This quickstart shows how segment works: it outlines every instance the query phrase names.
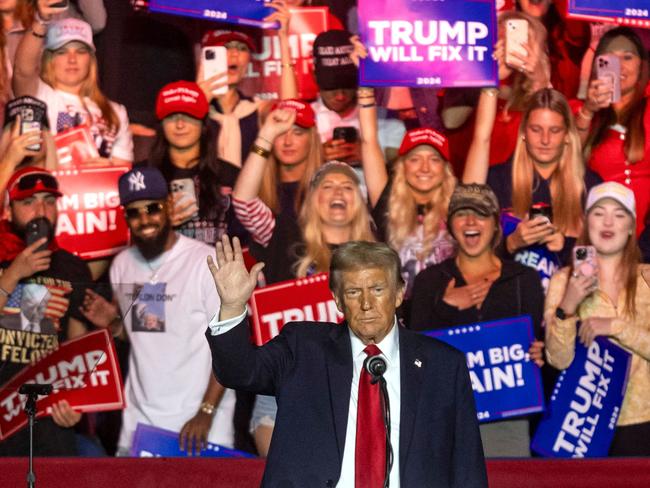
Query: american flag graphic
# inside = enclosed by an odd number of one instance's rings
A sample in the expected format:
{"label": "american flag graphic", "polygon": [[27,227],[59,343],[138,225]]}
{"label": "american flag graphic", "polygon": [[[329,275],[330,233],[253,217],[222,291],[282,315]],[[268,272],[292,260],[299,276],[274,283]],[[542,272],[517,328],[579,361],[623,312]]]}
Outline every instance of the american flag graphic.
{"label": "american flag graphic", "polygon": [[[69,306],[69,300],[67,297],[72,291],[71,286],[67,285],[59,286],[47,285],[40,285],[46,287],[48,291],[48,299],[44,316],[52,320],[58,330],[60,326],[60,318],[64,316]],[[9,296],[2,313],[8,315],[13,314],[17,314],[21,312],[21,303],[24,284],[19,284]]]}
{"label": "american flag graphic", "polygon": [[81,113],[70,112],[59,112],[57,118],[57,132],[61,132],[66,130],[72,128],[76,127],[82,123]]}

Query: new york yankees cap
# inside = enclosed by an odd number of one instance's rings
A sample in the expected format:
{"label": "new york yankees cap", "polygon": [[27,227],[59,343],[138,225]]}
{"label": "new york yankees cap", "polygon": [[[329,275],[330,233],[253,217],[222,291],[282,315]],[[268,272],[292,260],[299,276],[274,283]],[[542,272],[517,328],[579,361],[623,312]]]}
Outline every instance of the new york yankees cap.
{"label": "new york yankees cap", "polygon": [[142,200],[162,200],[168,197],[168,187],[167,183],[159,169],[152,167],[143,166],[135,168],[124,174],[119,178],[118,186],[121,206],[125,206],[132,202]]}

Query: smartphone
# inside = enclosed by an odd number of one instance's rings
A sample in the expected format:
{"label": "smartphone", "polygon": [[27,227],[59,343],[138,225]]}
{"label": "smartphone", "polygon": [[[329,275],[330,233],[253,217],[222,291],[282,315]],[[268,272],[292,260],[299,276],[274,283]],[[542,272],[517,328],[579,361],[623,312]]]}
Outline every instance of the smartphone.
{"label": "smartphone", "polygon": [[[184,178],[182,179],[175,179],[170,182],[170,188],[173,193],[178,193],[183,194],[190,198],[194,201],[198,202],[196,195],[194,180],[190,178]],[[198,216],[198,212],[191,216],[191,220]]]}
{"label": "smartphone", "polygon": [[617,55],[611,54],[604,54],[598,56],[596,59],[597,77],[600,80],[604,81],[612,93],[610,100],[610,103],[614,103],[619,102],[621,97],[620,82],[620,61]]}
{"label": "smartphone", "polygon": [[30,221],[26,224],[25,235],[25,241],[28,246],[45,237],[49,240],[44,243],[35,250],[38,251],[42,251],[47,249],[48,243],[51,235],[52,227],[49,221],[45,217],[40,217]]}
{"label": "smartphone", "polygon": [[[213,47],[206,47],[202,48],[201,61],[203,68],[203,76],[204,80],[212,77],[218,74],[226,74],[228,69],[227,58],[227,49],[223,46],[215,46]],[[228,92],[228,86],[224,84],[224,86],[212,92],[215,95],[222,95]]]}
{"label": "smartphone", "polygon": [[537,217],[541,216],[546,218],[550,224],[552,221],[552,207],[545,203],[537,203],[532,205],[529,211],[529,219],[532,220]]}
{"label": "smartphone", "polygon": [[358,138],[358,132],[355,127],[347,126],[342,127],[338,127],[334,128],[333,135],[333,139],[336,140],[342,139],[348,143],[352,143],[357,142]]}
{"label": "smartphone", "polygon": [[[21,135],[30,132],[41,132],[41,123],[37,121],[21,121],[20,132]],[[41,145],[42,144],[38,143],[27,146],[27,149],[33,151],[41,151]]]}
{"label": "smartphone", "polygon": [[527,52],[522,45],[528,43],[528,22],[524,19],[510,19],[506,21],[505,44],[506,49],[505,62],[511,66],[519,66],[520,62],[513,57],[511,53],[517,53],[526,56]]}
{"label": "smartphone", "polygon": [[573,270],[587,277],[597,276],[598,266],[596,256],[596,250],[594,246],[575,246],[573,250]]}

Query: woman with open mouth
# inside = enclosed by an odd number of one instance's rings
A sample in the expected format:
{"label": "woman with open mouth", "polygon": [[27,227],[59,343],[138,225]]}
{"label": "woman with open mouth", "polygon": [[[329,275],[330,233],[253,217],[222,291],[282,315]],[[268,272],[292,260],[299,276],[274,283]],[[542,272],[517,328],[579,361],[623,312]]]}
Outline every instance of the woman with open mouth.
{"label": "woman with open mouth", "polygon": [[[410,327],[416,330],[438,329],[527,315],[532,319],[535,337],[542,337],[541,325],[544,297],[540,280],[536,272],[530,268],[513,261],[502,260],[494,253],[501,239],[500,214],[496,196],[488,186],[483,184],[459,184],[452,194],[448,209],[447,223],[451,234],[458,243],[458,255],[426,269],[417,275],[413,288]],[[529,419],[525,417],[511,420],[481,424],[481,436],[486,457],[530,457]],[[541,367],[543,363],[543,342],[535,339],[529,350],[530,359]]]}
{"label": "woman with open mouth", "polygon": [[592,266],[584,267],[585,262],[576,250],[576,261],[573,267],[564,268],[554,275],[550,283],[544,311],[546,326],[546,356],[550,364],[561,369],[567,368],[574,359],[576,340],[589,347],[596,337],[606,337],[632,353],[629,377],[612,444],[609,451],[609,456],[650,456],[648,438],[650,431],[650,266],[641,264],[635,231],[636,217],[635,195],[630,189],[616,182],[607,182],[593,188],[588,195],[586,207],[586,226],[578,243],[592,248]]}

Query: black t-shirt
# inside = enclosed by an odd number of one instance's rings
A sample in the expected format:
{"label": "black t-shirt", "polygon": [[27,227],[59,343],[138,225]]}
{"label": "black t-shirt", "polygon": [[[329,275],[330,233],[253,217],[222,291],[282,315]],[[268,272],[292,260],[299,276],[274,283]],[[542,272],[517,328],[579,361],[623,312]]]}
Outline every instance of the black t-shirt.
{"label": "black t-shirt", "polygon": [[[494,192],[497,197],[501,209],[507,209],[512,207],[512,160],[507,161],[507,162],[490,167],[488,174],[487,182]],[[550,188],[550,180],[543,179],[536,171],[534,175],[532,200],[533,204],[542,203],[551,205],[552,203]],[[586,190],[583,200],[586,199],[586,195],[593,186],[602,183],[602,177],[586,167],[584,179]]]}
{"label": "black t-shirt", "polygon": [[[372,208],[371,213],[372,218],[376,227],[376,235],[381,242],[387,242],[388,234],[388,218],[389,202],[392,185],[392,180],[390,180],[382,192],[374,208]],[[417,214],[419,219],[423,218],[426,212],[426,208],[425,205],[417,204]]]}
{"label": "black t-shirt", "polygon": [[296,181],[297,182],[283,182],[278,185],[278,194],[280,205],[280,213],[292,218],[297,219],[296,204],[297,195],[300,182]]}
{"label": "black t-shirt", "polygon": [[[79,308],[82,304],[86,288],[92,285],[92,278],[87,265],[79,258],[63,250],[58,250],[53,253],[50,268],[20,282],[8,299],[0,317],[0,384],[4,384],[33,360],[39,358],[56,349],[61,341],[66,340],[69,320],[72,317],[85,322]],[[40,455],[70,455],[75,454],[74,430],[57,427],[48,416],[38,422],[36,452]],[[26,455],[28,446],[27,428],[0,443],[0,455]],[[5,270],[11,263],[5,262],[0,264],[0,269]]]}
{"label": "black t-shirt", "polygon": [[411,315],[410,328],[417,330],[438,329],[474,323],[515,317],[521,315],[531,315],[535,337],[542,337],[541,323],[543,314],[544,295],[539,276],[534,270],[518,263],[509,261],[502,261],[501,275],[493,282],[481,308],[471,307],[462,311],[443,300],[446,288],[451,279],[455,279],[455,288],[467,285],[453,258],[426,269],[416,276],[411,305]]}

